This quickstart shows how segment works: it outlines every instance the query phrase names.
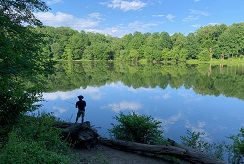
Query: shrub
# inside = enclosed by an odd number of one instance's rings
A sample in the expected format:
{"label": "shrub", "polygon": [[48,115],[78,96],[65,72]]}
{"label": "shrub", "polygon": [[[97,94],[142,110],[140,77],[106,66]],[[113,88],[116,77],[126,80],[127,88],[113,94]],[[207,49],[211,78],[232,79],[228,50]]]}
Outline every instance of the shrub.
{"label": "shrub", "polygon": [[70,163],[70,161],[69,157],[63,154],[53,151],[49,150],[43,146],[43,144],[39,142],[31,140],[27,140],[21,137],[16,131],[12,131],[9,136],[9,140],[5,147],[2,151],[0,157],[0,164],[9,164],[13,163],[18,164],[26,163],[24,164],[44,163],[62,163],[66,164]]}
{"label": "shrub", "polygon": [[161,122],[154,119],[150,116],[143,115],[139,115],[134,112],[130,113],[129,115],[125,115],[121,112],[118,116],[112,117],[120,123],[117,125],[113,125],[112,129],[109,129],[109,132],[112,138],[129,141],[141,143],[156,144],[161,142],[162,141],[162,137],[163,131],[159,130]]}
{"label": "shrub", "polygon": [[61,131],[53,126],[55,122],[55,118],[50,114],[41,114],[36,117],[26,116],[22,117],[17,125],[15,125],[13,129],[9,134],[8,142],[4,146],[4,147],[1,151],[0,159],[0,164],[3,163],[70,163],[71,156],[69,156],[69,149],[68,144],[63,141],[60,137]]}
{"label": "shrub", "polygon": [[240,133],[236,135],[232,135],[229,137],[232,141],[233,139],[233,145],[227,145],[227,147],[229,154],[229,161],[232,163],[244,163],[244,129],[242,128],[238,131],[240,131]]}
{"label": "shrub", "polygon": [[187,136],[180,136],[182,143],[182,144],[187,146],[198,150],[202,152],[210,155],[220,159],[223,159],[224,145],[225,144],[215,143],[209,143],[200,139],[200,135],[204,135],[204,133],[196,132],[192,132],[188,130],[187,131]]}

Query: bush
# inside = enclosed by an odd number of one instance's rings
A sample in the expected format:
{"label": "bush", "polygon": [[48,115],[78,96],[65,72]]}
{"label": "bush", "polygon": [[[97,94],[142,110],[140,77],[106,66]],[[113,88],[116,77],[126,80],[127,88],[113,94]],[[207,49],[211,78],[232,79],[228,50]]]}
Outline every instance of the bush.
{"label": "bush", "polygon": [[58,129],[54,128],[55,118],[50,114],[42,114],[35,117],[27,116],[23,116],[17,126],[16,124],[13,129],[9,134],[8,142],[4,146],[4,147],[1,151],[0,159],[0,164],[3,163],[70,163],[71,157],[69,151],[69,145],[63,141],[60,137],[61,131]]}
{"label": "bush", "polygon": [[244,163],[244,129],[242,128],[238,131],[240,131],[240,133],[236,135],[232,135],[229,137],[232,141],[233,139],[233,145],[228,145],[227,148],[229,152],[229,161],[232,163]]}
{"label": "bush", "polygon": [[198,56],[198,60],[203,61],[209,61],[210,59],[210,53],[208,49],[202,49],[202,52],[201,50]]}
{"label": "bush", "polygon": [[187,131],[187,136],[180,136],[182,143],[182,144],[187,146],[198,150],[202,152],[223,160],[224,144],[218,143],[209,143],[200,139],[200,135],[204,135],[204,133],[196,132],[192,132],[188,130]]}
{"label": "bush", "polygon": [[130,113],[129,115],[125,115],[121,112],[118,116],[112,117],[117,120],[120,124],[116,125],[113,125],[112,129],[109,129],[109,134],[110,132],[111,137],[116,139],[130,141],[134,142],[152,144],[156,144],[162,142],[162,137],[163,131],[159,130],[161,122],[153,119],[151,116],[141,115],[139,115],[134,112]]}
{"label": "bush", "polygon": [[13,164],[11,163],[19,164],[26,163],[24,164],[44,163],[70,163],[70,161],[69,157],[63,154],[53,151],[49,150],[45,147],[43,145],[41,142],[39,142],[31,140],[27,140],[21,137],[16,131],[12,131],[9,136],[9,140],[5,147],[2,151],[0,157],[0,164]]}

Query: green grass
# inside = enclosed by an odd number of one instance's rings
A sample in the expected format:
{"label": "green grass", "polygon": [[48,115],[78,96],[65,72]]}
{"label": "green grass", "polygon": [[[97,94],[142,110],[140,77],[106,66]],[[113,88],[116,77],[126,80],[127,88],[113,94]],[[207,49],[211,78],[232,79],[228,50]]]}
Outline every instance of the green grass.
{"label": "green grass", "polygon": [[219,59],[214,59],[211,61],[207,61],[191,60],[187,60],[186,63],[189,64],[197,64],[208,63],[214,65],[221,65],[219,64],[226,65],[244,65],[244,59],[240,59],[235,58],[231,59],[227,59],[223,60]]}
{"label": "green grass", "polygon": [[69,145],[60,138],[61,131],[53,127],[53,125],[55,122],[55,118],[49,114],[42,114],[36,117],[22,116],[17,124],[13,128],[11,132],[9,132],[7,136],[8,138],[3,145],[0,151],[0,164],[9,164],[16,163],[14,164],[23,163],[27,164],[42,163],[59,163],[68,164],[72,160],[72,156],[69,151]]}

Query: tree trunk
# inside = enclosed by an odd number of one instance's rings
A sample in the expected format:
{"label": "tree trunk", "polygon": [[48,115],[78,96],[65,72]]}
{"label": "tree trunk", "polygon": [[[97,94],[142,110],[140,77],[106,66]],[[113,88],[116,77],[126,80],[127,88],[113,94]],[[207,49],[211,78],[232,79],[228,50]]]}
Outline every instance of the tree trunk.
{"label": "tree trunk", "polygon": [[61,133],[64,139],[70,141],[74,146],[85,147],[88,149],[96,144],[98,140],[98,136],[99,136],[96,129],[92,128],[89,121],[87,121],[82,124],[66,123],[56,124],[55,127],[60,128],[62,129],[62,133]]}
{"label": "tree trunk", "polygon": [[173,146],[169,145],[151,145],[138,143],[126,141],[116,140],[103,139],[99,139],[99,142],[104,145],[107,146],[118,149],[135,151],[139,151],[149,153],[160,155],[167,155],[179,158],[180,159],[191,162],[192,163],[211,164],[224,164],[227,163],[223,161],[214,157],[209,156],[203,153],[193,149],[178,144],[173,141]]}

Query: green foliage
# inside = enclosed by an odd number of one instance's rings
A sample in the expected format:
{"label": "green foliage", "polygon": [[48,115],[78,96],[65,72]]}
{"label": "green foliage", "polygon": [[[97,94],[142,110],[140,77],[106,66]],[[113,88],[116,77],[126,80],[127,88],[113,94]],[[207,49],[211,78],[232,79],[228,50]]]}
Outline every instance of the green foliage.
{"label": "green foliage", "polygon": [[187,136],[181,136],[180,139],[181,137],[182,144],[187,145],[185,146],[191,147],[195,149],[201,150],[205,149],[203,150],[208,150],[210,146],[207,142],[204,141],[199,139],[200,137],[200,135],[204,135],[204,133],[196,132],[192,132],[188,130],[187,131]]}
{"label": "green foliage", "polygon": [[232,163],[238,164],[240,163],[244,163],[244,129],[242,128],[238,131],[240,131],[240,133],[236,135],[232,135],[229,137],[232,141],[233,139],[233,145],[228,145],[227,148],[229,152],[229,161]]}
{"label": "green foliage", "polygon": [[162,135],[163,131],[159,130],[161,122],[154,119],[150,116],[143,115],[139,115],[134,112],[133,112],[128,115],[126,115],[121,112],[119,115],[114,117],[114,119],[118,121],[120,123],[117,125],[113,125],[112,129],[109,129],[109,131],[110,135],[116,139],[130,141],[134,142],[143,143],[156,144],[162,141]]}
{"label": "green foliage", "polygon": [[70,163],[71,158],[72,157],[66,154],[69,154],[68,148],[68,144],[62,141],[60,137],[61,131],[53,127],[55,120],[53,116],[49,114],[41,114],[36,117],[24,116],[20,119],[19,125],[14,126],[13,130],[9,134],[9,138],[3,149],[1,151],[0,159],[1,159],[0,163],[49,163]]}
{"label": "green foliage", "polygon": [[210,54],[209,50],[205,48],[206,49],[202,49],[199,54],[198,56],[198,60],[203,61],[209,61],[210,59]]}
{"label": "green foliage", "polygon": [[225,144],[209,143],[200,139],[200,136],[203,135],[204,135],[204,133],[196,132],[192,132],[188,130],[187,131],[187,136],[180,136],[182,143],[183,144],[187,146],[198,150],[202,152],[218,158],[221,159],[223,159],[224,145]]}
{"label": "green foliage", "polygon": [[0,81],[0,125],[3,126],[14,124],[19,115],[27,111],[35,110],[36,108],[33,103],[41,100],[41,91],[44,87],[40,78],[45,75],[51,72],[53,63],[50,59],[48,54],[41,53],[43,44],[42,34],[39,33],[30,26],[23,26],[24,22],[26,24],[37,26],[41,25],[41,22],[34,17],[33,11],[47,11],[48,9],[44,2],[37,0],[24,0],[16,1],[12,0],[10,1],[0,1],[1,10],[0,13]]}
{"label": "green foliage", "polygon": [[186,48],[188,51],[187,57],[188,61],[190,59],[196,59],[199,53],[199,46],[200,46],[197,42],[197,38],[195,34],[193,33],[189,33],[187,37],[187,41]]}
{"label": "green foliage", "polygon": [[[211,25],[199,28],[196,32],[190,33],[186,36],[180,33],[175,33],[171,36],[166,32],[142,33],[137,31],[132,34],[125,35],[121,38],[107,36],[103,34],[72,30],[72,29],[61,27],[56,28],[46,27],[37,30],[41,31],[49,36],[47,39],[48,43],[43,48],[47,53],[50,49],[50,53],[56,59],[62,52],[61,59],[67,60],[79,60],[83,59],[96,60],[128,60],[133,61],[137,60],[158,61],[166,60],[183,61],[193,59],[204,61],[210,61],[209,52],[207,56],[206,50],[209,51],[211,47],[213,53],[211,57],[219,59],[222,53],[225,54],[225,59],[230,58],[233,54],[236,58],[244,55],[243,28],[244,23],[237,23],[230,26],[222,24],[213,26]],[[166,54],[161,52],[166,49],[170,52]]]}
{"label": "green foliage", "polygon": [[28,164],[39,163],[66,163],[68,164],[70,159],[64,155],[56,153],[52,151],[48,150],[41,144],[37,142],[33,141],[27,141],[24,139],[20,137],[15,133],[11,132],[9,137],[9,141],[5,147],[0,156],[1,160],[0,163],[3,164],[13,163],[20,164],[24,163]]}
{"label": "green foliage", "polygon": [[224,31],[222,35],[220,35],[218,44],[219,50],[218,48],[219,53],[223,53],[222,52],[225,54],[225,58],[229,58],[231,56],[229,55],[234,55],[235,57],[239,57],[239,56],[244,54],[244,42],[243,38],[244,34],[244,23],[240,23],[238,24],[234,24],[230,26]]}

